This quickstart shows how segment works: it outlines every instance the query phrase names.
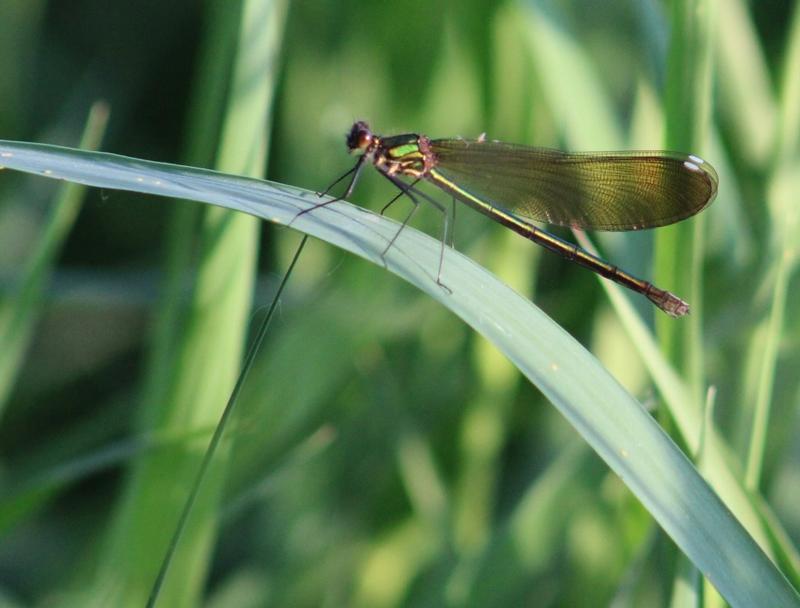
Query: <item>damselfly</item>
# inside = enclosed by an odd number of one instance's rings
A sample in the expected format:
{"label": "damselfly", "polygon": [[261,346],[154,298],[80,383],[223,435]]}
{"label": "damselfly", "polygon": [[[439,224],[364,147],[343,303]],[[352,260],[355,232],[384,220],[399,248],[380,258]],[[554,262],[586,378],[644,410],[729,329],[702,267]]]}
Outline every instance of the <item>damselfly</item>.
{"label": "damselfly", "polygon": [[346,139],[349,153],[361,153],[354,167],[319,195],[324,195],[345,178],[353,176],[342,196],[326,201],[302,213],[350,196],[364,165],[370,163],[401,191],[387,205],[405,195],[415,204],[384,252],[388,251],[424,198],[443,213],[445,220],[437,282],[441,285],[444,244],[448,233],[447,213],[443,205],[415,187],[424,180],[521,235],[548,249],[646,297],[667,314],[678,317],[689,312],[688,304],[675,295],[637,277],[530,223],[534,221],[584,230],[627,231],[658,227],[674,223],[696,214],[712,201],[717,191],[718,179],[713,167],[695,155],[660,151],[573,153],[479,139],[430,139],[426,136],[412,133],[385,137],[373,133],[364,121],[354,123]]}

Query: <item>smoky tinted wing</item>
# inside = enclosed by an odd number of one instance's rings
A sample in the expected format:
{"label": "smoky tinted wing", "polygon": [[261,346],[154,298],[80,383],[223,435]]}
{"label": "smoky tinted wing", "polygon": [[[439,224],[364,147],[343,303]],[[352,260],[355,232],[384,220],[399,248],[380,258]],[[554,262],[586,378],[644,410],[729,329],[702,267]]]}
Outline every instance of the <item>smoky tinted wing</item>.
{"label": "smoky tinted wing", "polygon": [[712,166],[695,156],[669,152],[566,153],[556,150],[473,140],[432,140],[431,148],[436,158],[435,174],[476,198],[525,218],[557,225],[588,229],[612,231],[633,230],[667,225],[694,215],[710,203],[716,193],[718,178]]}

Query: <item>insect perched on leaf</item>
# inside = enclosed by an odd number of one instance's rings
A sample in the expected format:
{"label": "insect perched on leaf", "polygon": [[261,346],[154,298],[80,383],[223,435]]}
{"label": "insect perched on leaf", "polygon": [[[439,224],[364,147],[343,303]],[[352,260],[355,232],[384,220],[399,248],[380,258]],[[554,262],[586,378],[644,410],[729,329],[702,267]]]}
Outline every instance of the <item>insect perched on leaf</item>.
{"label": "insect perched on leaf", "polygon": [[480,139],[430,139],[424,135],[411,133],[384,137],[374,134],[364,121],[355,122],[346,138],[349,153],[361,153],[355,165],[319,195],[324,195],[345,178],[353,176],[342,196],[323,202],[300,214],[348,197],[353,190],[363,167],[369,162],[401,191],[389,204],[405,194],[415,205],[383,253],[387,252],[423,198],[444,214],[445,220],[437,283],[441,285],[444,244],[448,230],[447,212],[441,204],[415,187],[422,179],[506,227],[548,249],[644,296],[669,315],[679,317],[689,312],[689,305],[677,296],[641,279],[534,225],[533,221],[581,229],[608,231],[629,231],[669,225],[696,214],[712,201],[717,191],[718,179],[716,172],[708,163],[694,155],[661,151],[574,153]]}

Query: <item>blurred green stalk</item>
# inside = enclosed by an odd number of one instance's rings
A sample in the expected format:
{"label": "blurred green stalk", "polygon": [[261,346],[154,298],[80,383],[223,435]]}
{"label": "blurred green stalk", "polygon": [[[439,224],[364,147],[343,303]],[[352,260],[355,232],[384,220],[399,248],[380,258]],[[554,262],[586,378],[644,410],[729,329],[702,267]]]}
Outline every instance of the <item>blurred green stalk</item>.
{"label": "blurred green stalk", "polygon": [[[199,268],[185,326],[180,336],[161,323],[160,349],[152,355],[154,378],[149,379],[143,420],[161,432],[180,432],[217,423],[239,371],[251,305],[258,241],[259,222],[254,218],[214,207],[205,211],[201,232]],[[269,122],[286,4],[281,0],[245,0],[240,10],[231,11],[231,5],[208,4],[211,27],[195,97],[202,100],[209,90],[208,104],[194,111],[190,132],[206,135],[193,140],[193,154],[202,155],[217,132],[202,120],[224,114],[216,167],[223,171],[261,177],[265,166]],[[104,605],[142,606],[147,598],[201,461],[207,441],[192,441],[176,447],[157,450],[136,462],[117,514],[115,525],[92,598],[103,598]],[[215,541],[218,502],[224,484],[228,445],[223,441],[195,502],[158,597],[158,606],[196,606],[201,599]],[[178,320],[180,267],[188,262],[187,248],[192,213],[176,222],[170,275],[173,280],[161,319]],[[219,93],[225,90],[228,76],[225,68],[228,48],[235,54],[227,102]],[[235,50],[230,42],[238,37]]]}
{"label": "blurred green stalk", "polygon": [[[19,284],[0,302],[0,417],[3,412],[31,340],[35,323],[38,319],[44,290],[62,247],[74,224],[83,202],[87,187],[73,183],[64,183],[59,187],[40,236],[27,263],[20,274]],[[96,102],[91,107],[79,146],[84,149],[98,150],[108,121],[109,109],[105,102]]]}

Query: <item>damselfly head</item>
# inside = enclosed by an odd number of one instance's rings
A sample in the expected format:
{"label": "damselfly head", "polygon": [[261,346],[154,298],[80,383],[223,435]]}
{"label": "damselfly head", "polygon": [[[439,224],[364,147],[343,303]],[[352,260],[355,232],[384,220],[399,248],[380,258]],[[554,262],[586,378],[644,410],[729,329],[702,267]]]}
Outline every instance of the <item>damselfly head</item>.
{"label": "damselfly head", "polygon": [[356,121],[353,125],[346,139],[348,150],[351,153],[361,150],[366,151],[368,147],[372,144],[374,137],[367,123],[363,121]]}

